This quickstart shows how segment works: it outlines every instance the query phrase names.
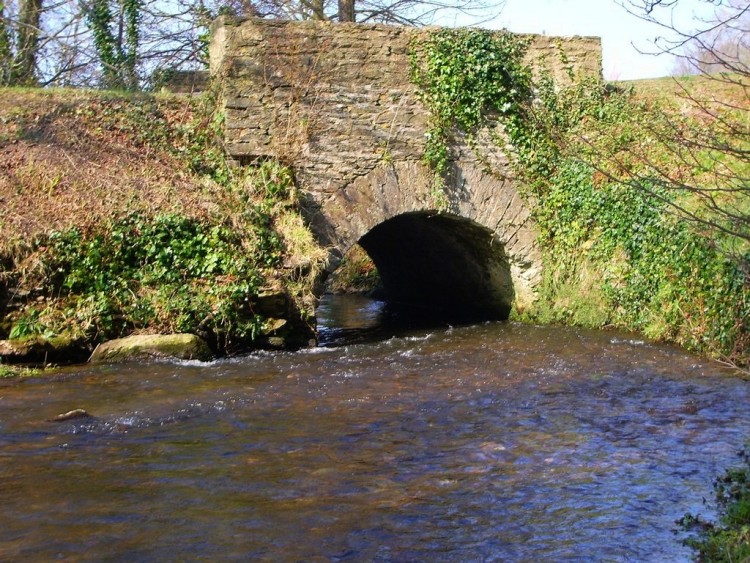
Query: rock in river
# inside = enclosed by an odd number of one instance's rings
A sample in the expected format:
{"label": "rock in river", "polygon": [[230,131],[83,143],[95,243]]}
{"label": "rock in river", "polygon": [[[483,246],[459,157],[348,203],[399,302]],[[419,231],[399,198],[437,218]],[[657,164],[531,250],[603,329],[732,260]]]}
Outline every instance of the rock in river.
{"label": "rock in river", "polygon": [[135,335],[102,343],[95,349],[90,359],[91,363],[116,362],[134,359],[159,358],[196,359],[206,361],[214,356],[205,341],[193,334],[172,334],[170,335]]}
{"label": "rock in river", "polygon": [[88,412],[83,409],[78,408],[58,415],[49,420],[52,422],[61,422],[81,418],[91,418],[91,416]]}

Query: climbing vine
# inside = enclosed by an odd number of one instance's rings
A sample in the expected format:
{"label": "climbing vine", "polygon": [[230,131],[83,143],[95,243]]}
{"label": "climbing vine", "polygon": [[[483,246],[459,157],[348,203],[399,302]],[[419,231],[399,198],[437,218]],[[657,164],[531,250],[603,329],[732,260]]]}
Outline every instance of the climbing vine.
{"label": "climbing vine", "polygon": [[531,97],[531,73],[523,61],[527,46],[525,41],[510,33],[471,29],[441,29],[417,40],[410,51],[411,79],[419,88],[421,99],[430,110],[432,118],[425,148],[424,161],[435,173],[437,187],[442,189],[449,167],[449,144],[453,131],[457,129],[467,134],[471,143],[478,128],[484,124],[488,116],[503,117],[507,128],[513,129],[521,125],[525,110]]}
{"label": "climbing vine", "polygon": [[0,85],[8,85],[10,79],[12,63],[12,35],[4,16],[5,3],[0,1]]}
{"label": "climbing vine", "polygon": [[[131,90],[137,89],[138,83],[136,71],[137,55],[140,37],[139,25],[141,14],[141,0],[122,0],[120,13],[116,22],[108,0],[93,0],[90,8],[87,13],[87,19],[93,35],[96,50],[103,67],[103,86],[107,88]],[[113,31],[113,27],[119,27],[122,31],[116,35]]]}
{"label": "climbing vine", "polygon": [[[524,60],[525,41],[504,33],[465,29],[435,31],[416,43],[411,51],[412,77],[433,117],[423,158],[440,179],[448,173],[450,135],[458,128],[471,139],[480,127],[499,121],[505,133],[495,139],[509,153],[521,194],[526,197],[537,224],[546,273],[534,308],[524,314],[529,320],[598,326],[612,325],[641,331],[653,338],[670,340],[743,366],[750,362],[750,250],[731,256],[721,252],[725,240],[671,214],[667,202],[676,196],[655,178],[634,182],[618,177],[617,167],[607,175],[598,171],[595,154],[622,155],[638,143],[648,147],[650,158],[678,168],[682,165],[668,149],[660,147],[652,132],[667,115],[657,104],[640,102],[628,91],[614,89],[596,78],[576,78],[565,59],[570,84],[558,84],[547,71],[534,80]],[[649,166],[646,161],[623,160],[630,169]]]}
{"label": "climbing vine", "polygon": [[[731,256],[722,251],[723,238],[671,213],[668,202],[677,195],[658,180],[644,175],[641,181],[619,180],[617,175],[603,175],[593,157],[605,154],[633,154],[629,150],[639,142],[649,147],[651,159],[677,168],[682,165],[668,148],[658,143],[659,122],[667,120],[664,108],[639,101],[629,91],[618,91],[595,79],[583,79],[563,88],[544,75],[537,90],[538,98],[526,135],[516,141],[516,170],[536,204],[533,211],[538,226],[548,274],[541,296],[547,305],[547,320],[590,324],[582,313],[595,302],[600,313],[595,324],[611,324],[640,331],[656,339],[676,341],[686,347],[716,356],[738,365],[748,364],[750,347],[750,252]],[[650,166],[648,161],[627,160],[629,171]]]}

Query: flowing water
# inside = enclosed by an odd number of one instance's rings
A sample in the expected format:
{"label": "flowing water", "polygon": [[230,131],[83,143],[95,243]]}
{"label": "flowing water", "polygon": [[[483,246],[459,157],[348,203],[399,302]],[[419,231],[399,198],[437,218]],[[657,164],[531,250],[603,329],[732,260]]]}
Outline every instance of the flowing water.
{"label": "flowing water", "polygon": [[[712,479],[738,460],[736,454],[750,434],[750,384],[710,363],[675,349],[617,333],[499,323],[462,327],[398,329],[379,326],[381,307],[376,303],[349,298],[329,301],[320,312],[329,346],[292,353],[267,353],[213,362],[161,362],[73,368],[54,376],[0,382],[0,561],[180,561],[184,560],[367,561],[687,561],[692,556],[675,521],[688,512],[711,517]],[[55,415],[78,407],[94,417],[50,423]]]}

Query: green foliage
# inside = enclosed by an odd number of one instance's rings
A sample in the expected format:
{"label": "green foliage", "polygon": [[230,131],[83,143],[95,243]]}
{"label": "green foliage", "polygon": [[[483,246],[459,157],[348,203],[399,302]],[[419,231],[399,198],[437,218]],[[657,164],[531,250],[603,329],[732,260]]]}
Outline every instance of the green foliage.
{"label": "green foliage", "polygon": [[[83,149],[93,156],[101,143],[111,143],[128,154],[145,160],[143,183],[118,185],[113,204],[99,207],[88,218],[82,210],[74,219],[77,228],[25,237],[23,245],[6,245],[0,258],[0,291],[12,305],[0,312],[0,337],[31,338],[56,336],[78,346],[135,332],[165,333],[190,332],[203,337],[219,352],[234,352],[269,344],[268,336],[282,337],[286,346],[307,341],[311,334],[307,316],[314,309],[310,291],[327,253],[316,244],[299,213],[298,195],[291,170],[270,161],[255,167],[229,168],[220,145],[222,115],[214,110],[211,97],[184,99],[149,95],[100,93],[57,105],[53,117],[74,123]],[[259,295],[284,294],[289,299],[274,310]],[[162,185],[179,182],[181,193]],[[256,315],[258,308],[276,321]],[[70,189],[85,189],[68,179]],[[281,329],[278,318],[288,322]]]}
{"label": "green foliage", "polygon": [[382,285],[378,271],[374,263],[364,250],[359,245],[355,245],[345,254],[337,268],[327,281],[327,290],[335,294],[342,293],[366,293],[378,289]]}
{"label": "green foliage", "polygon": [[4,1],[0,3],[0,85],[4,86],[9,84],[11,73],[11,68],[13,63],[12,56],[12,34],[6,19],[5,9],[6,9]]}
{"label": "green foliage", "polygon": [[172,215],[152,218],[132,215],[114,223],[104,232],[84,234],[76,230],[52,234],[47,241],[44,259],[50,275],[48,292],[67,296],[69,309],[84,315],[77,320],[97,339],[119,336],[134,329],[148,328],[172,332],[201,332],[212,336],[217,346],[225,345],[224,338],[253,339],[263,321],[251,315],[248,304],[264,280],[251,254],[242,251],[240,238],[227,226],[200,222],[196,220]]}
{"label": "green foliage", "polygon": [[229,186],[232,179],[222,142],[223,142],[224,114],[215,110],[213,95],[200,99],[195,103],[202,104],[197,109],[196,118],[174,131],[170,137],[172,142],[172,150],[185,159],[189,169],[198,175],[206,175],[222,186]]}
{"label": "green foliage", "polygon": [[[120,22],[116,23],[114,15],[110,9],[109,0],[93,0],[87,12],[87,19],[93,35],[95,48],[103,68],[103,87],[113,89],[134,90],[138,88],[138,78],[136,73],[137,55],[140,37],[139,22],[141,18],[141,6],[139,0],[123,0],[119,3],[121,11]],[[112,29],[119,25],[120,29],[116,35]]]}
{"label": "green foliage", "polygon": [[259,166],[250,170],[250,174],[249,181],[253,188],[253,195],[260,198],[261,206],[264,210],[268,211],[272,210],[274,206],[281,202],[288,201],[295,190],[294,180],[291,169],[274,161],[265,161]]}
{"label": "green foliage", "polygon": [[[704,524],[700,537],[689,540],[688,544],[699,551],[701,561],[717,563],[745,562],[750,560],[750,459],[745,452],[743,466],[729,469],[715,484],[716,496],[721,514],[718,525]],[[700,519],[689,516],[682,520],[684,524],[701,524]]]}
{"label": "green foliage", "polygon": [[40,374],[42,370],[21,366],[16,366],[6,365],[0,362],[0,379],[15,377],[32,377]]}
{"label": "green foliage", "polygon": [[506,121],[506,127],[517,127],[531,98],[531,73],[523,63],[526,43],[511,33],[472,29],[442,29],[430,34],[413,45],[410,53],[412,81],[419,87],[422,100],[431,111],[432,121],[425,145],[424,160],[435,173],[440,186],[448,171],[450,156],[448,146],[454,129],[460,130],[472,137],[488,116],[502,116]]}
{"label": "green foliage", "polygon": [[[440,30],[422,40],[412,54],[412,76],[433,116],[424,158],[441,177],[448,172],[450,131],[456,127],[471,135],[482,125],[497,119],[503,126],[502,146],[510,145],[514,170],[537,223],[545,264],[545,276],[535,310],[526,314],[534,320],[573,322],[596,326],[613,325],[642,331],[650,337],[675,341],[687,347],[743,365],[750,362],[750,249],[730,256],[720,250],[733,244],[720,235],[702,230],[700,223],[680,220],[668,204],[677,196],[661,179],[647,173],[655,163],[667,169],[684,167],[678,153],[659,144],[650,131],[668,119],[657,105],[637,103],[629,91],[618,91],[593,78],[577,79],[564,59],[571,85],[560,85],[545,71],[532,85],[530,69],[523,64],[524,43],[507,35],[478,30]],[[604,154],[610,158],[611,169],[605,174],[595,167]],[[648,154],[648,158],[636,159],[632,154]]]}
{"label": "green foliage", "polygon": [[31,304],[14,321],[10,337],[66,335],[78,340],[99,341],[139,331],[168,333],[191,332],[203,337],[220,353],[249,348],[266,330],[266,319],[252,310],[260,294],[280,280],[279,270],[288,251],[287,242],[277,229],[277,219],[295,211],[293,178],[289,170],[270,161],[248,172],[245,190],[235,183],[228,186],[226,196],[235,201],[232,222],[208,218],[198,219],[175,214],[157,215],[131,214],[85,232],[75,229],[50,234],[36,243],[38,267],[45,272],[41,289],[45,297],[43,309]]}
{"label": "green foliage", "polygon": [[121,50],[122,66],[126,69],[129,82],[128,86],[132,88],[136,88],[137,84],[136,70],[137,54],[140,36],[139,24],[141,17],[141,7],[140,0],[123,0],[122,4],[123,18],[125,22],[125,47]]}
{"label": "green foliage", "polygon": [[421,90],[423,99],[432,112],[436,127],[449,128],[454,126],[470,133],[482,124],[487,114],[492,111],[504,116],[520,117],[531,98],[531,77],[529,69],[522,61],[527,47],[524,41],[511,33],[466,28],[460,29],[442,29],[431,34],[411,50],[412,80]]}
{"label": "green foliage", "polygon": [[21,339],[40,336],[47,338],[54,336],[54,333],[40,321],[40,311],[36,309],[31,309],[16,320],[11,329],[9,335],[9,339]]}
{"label": "green foliage", "polygon": [[[721,357],[735,363],[747,363],[750,332],[750,289],[747,271],[750,255],[733,259],[718,250],[716,236],[701,231],[698,224],[684,221],[671,213],[667,202],[675,195],[657,181],[624,182],[602,175],[588,163],[585,152],[593,142],[607,144],[607,154],[614,154],[645,136],[637,121],[659,119],[652,109],[634,103],[628,93],[609,92],[604,85],[592,80],[581,81],[566,89],[555,88],[547,77],[539,89],[540,101],[526,130],[515,133],[514,143],[518,150],[516,168],[537,203],[533,213],[539,225],[547,266],[569,280],[579,276],[582,260],[581,249],[586,249],[586,260],[595,261],[609,313],[609,323],[641,331],[652,338],[675,341],[688,348]],[[606,133],[581,145],[579,139],[591,130]],[[669,159],[670,153],[651,149],[653,159]],[[547,302],[557,300],[555,286],[548,286]],[[632,162],[630,166],[647,166],[642,162]]]}

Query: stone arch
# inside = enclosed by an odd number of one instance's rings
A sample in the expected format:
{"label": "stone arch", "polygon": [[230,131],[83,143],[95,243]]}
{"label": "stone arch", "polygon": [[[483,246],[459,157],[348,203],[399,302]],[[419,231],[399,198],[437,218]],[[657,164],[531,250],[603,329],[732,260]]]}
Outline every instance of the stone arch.
{"label": "stone arch", "polygon": [[308,216],[319,239],[332,250],[329,273],[336,268],[341,257],[355,244],[360,244],[373,260],[378,268],[388,296],[393,301],[447,312],[452,316],[462,312],[469,318],[506,319],[513,305],[521,311],[532,304],[541,269],[541,260],[536,244],[536,233],[526,205],[517,192],[514,182],[489,173],[475,161],[455,160],[442,196],[436,195],[433,173],[417,160],[393,162],[381,165],[314,203]]}

